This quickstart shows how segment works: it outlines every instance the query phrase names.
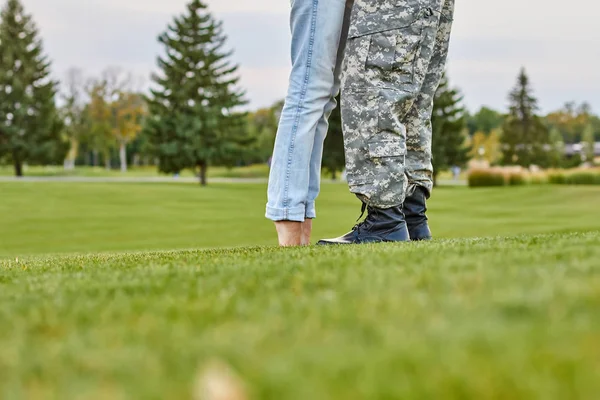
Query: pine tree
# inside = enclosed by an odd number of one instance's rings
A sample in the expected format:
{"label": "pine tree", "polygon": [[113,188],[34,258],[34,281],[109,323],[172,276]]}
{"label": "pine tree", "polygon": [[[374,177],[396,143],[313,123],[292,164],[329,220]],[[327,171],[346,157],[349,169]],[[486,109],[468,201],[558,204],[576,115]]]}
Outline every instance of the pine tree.
{"label": "pine tree", "polygon": [[62,163],[70,145],[62,137],[62,125],[55,103],[55,96],[57,92],[57,83],[50,78],[50,63],[43,54],[42,44],[36,27],[30,15],[26,14],[20,0],[9,0],[0,13],[0,94],[0,157],[7,158],[13,163],[16,176],[23,176],[23,163]]}
{"label": "pine tree", "polygon": [[[327,136],[324,142],[323,160],[322,165],[325,170],[331,174],[332,179],[336,180],[338,171],[343,170],[345,163],[344,143],[340,107],[338,106],[332,113],[329,120],[329,127]],[[340,105],[340,99],[338,95],[337,101]]]}
{"label": "pine tree", "polygon": [[464,109],[461,105],[462,97],[458,90],[450,88],[447,77],[444,77],[434,97],[434,108],[432,118],[433,137],[432,138],[432,149],[434,172],[434,182],[437,182],[437,177],[440,172],[454,166],[462,167],[466,164],[469,158],[468,154],[469,150],[465,144],[466,114]]}
{"label": "pine tree", "polygon": [[238,87],[237,65],[232,65],[230,58],[232,53],[224,50],[227,39],[223,32],[222,23],[215,20],[202,0],[193,0],[188,4],[186,13],[176,18],[166,31],[158,39],[165,49],[165,55],[158,60],[161,73],[152,77],[156,86],[148,100],[149,115],[145,131],[149,137],[159,161],[159,169],[166,173],[177,173],[186,168],[199,169],[200,183],[205,186],[207,168],[211,164],[233,165],[251,141],[245,128],[246,117],[237,111],[245,103],[244,94]]}
{"label": "pine tree", "polygon": [[526,70],[522,69],[516,86],[510,94],[510,111],[503,126],[502,146],[503,152],[502,163],[506,165],[519,165],[525,167],[536,165],[544,167],[548,166],[550,159],[547,149],[549,142],[549,130],[544,124],[541,118],[535,114],[538,109],[537,99],[533,96]]}

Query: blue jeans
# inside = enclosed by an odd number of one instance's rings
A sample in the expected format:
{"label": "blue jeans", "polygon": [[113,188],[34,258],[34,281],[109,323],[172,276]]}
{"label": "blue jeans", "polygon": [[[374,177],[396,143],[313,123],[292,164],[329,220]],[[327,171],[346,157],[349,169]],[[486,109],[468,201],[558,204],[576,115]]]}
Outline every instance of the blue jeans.
{"label": "blue jeans", "polygon": [[288,220],[301,222],[316,217],[315,202],[320,190],[320,182],[323,145],[328,129],[328,118],[337,105],[335,98],[340,91],[340,77],[350,15],[353,0],[292,0],[291,20],[292,40],[292,70],[289,83],[289,87],[280,121],[275,144],[270,173],[266,217],[274,221]]}

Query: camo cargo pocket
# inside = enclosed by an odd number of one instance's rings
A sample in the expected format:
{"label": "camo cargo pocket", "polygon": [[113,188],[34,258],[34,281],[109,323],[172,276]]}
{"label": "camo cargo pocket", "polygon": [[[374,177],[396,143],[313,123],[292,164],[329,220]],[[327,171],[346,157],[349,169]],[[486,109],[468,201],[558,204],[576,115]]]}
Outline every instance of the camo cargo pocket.
{"label": "camo cargo pocket", "polygon": [[351,38],[362,38],[364,45],[369,47],[364,60],[365,69],[368,79],[373,82],[380,82],[383,87],[397,87],[403,84],[412,84],[415,80],[415,72],[423,41],[435,24],[431,8],[423,8],[400,11],[398,7],[386,14],[383,10],[368,15],[359,23],[352,27],[349,36]]}

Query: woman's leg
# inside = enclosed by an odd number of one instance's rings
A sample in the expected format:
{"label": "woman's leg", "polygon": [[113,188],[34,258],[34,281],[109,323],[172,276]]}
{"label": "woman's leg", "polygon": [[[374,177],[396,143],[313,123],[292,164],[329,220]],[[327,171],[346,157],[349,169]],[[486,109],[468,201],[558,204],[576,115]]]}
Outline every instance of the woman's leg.
{"label": "woman's leg", "polygon": [[311,157],[313,153],[317,128],[322,120],[327,105],[330,101],[334,83],[334,75],[339,46],[345,8],[345,0],[295,0],[292,4],[291,22],[292,34],[292,69],[286,101],[281,117],[274,150],[269,182],[267,211],[266,217],[276,222],[285,221],[278,225],[278,231],[282,244],[293,245],[301,243],[301,229],[297,226],[307,218],[307,203],[309,188]]}
{"label": "woman's leg", "polygon": [[306,210],[306,218],[303,228],[303,234],[302,245],[309,245],[312,229],[312,219],[316,218],[316,213],[315,202],[320,192],[322,162],[323,154],[323,146],[329,127],[329,118],[334,109],[338,106],[336,98],[340,91],[342,67],[343,63],[352,9],[354,0],[346,0],[342,30],[339,41],[334,74],[334,84],[331,91],[330,98],[325,107],[323,115],[317,126],[314,144],[310,162],[309,189]]}

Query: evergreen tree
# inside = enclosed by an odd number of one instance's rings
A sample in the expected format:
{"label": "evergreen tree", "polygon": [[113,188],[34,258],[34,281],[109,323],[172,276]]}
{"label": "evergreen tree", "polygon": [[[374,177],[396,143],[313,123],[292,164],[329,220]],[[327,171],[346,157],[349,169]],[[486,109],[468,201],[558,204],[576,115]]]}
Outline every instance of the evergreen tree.
{"label": "evergreen tree", "polygon": [[199,169],[200,182],[205,186],[207,169],[210,164],[234,165],[251,142],[245,126],[247,118],[236,110],[245,103],[244,94],[237,86],[239,79],[237,75],[238,66],[230,62],[231,53],[224,50],[227,38],[224,34],[221,22],[216,21],[201,0],[193,0],[188,4],[186,13],[176,18],[166,31],[158,39],[165,49],[165,55],[158,60],[161,73],[152,77],[156,86],[148,100],[149,117],[147,121],[145,132],[149,137],[159,161],[159,169],[166,173],[177,173],[186,168]]}
{"label": "evergreen tree", "polygon": [[57,83],[50,79],[50,63],[43,54],[42,44],[36,27],[30,15],[26,14],[20,0],[9,0],[0,13],[0,94],[0,157],[7,158],[13,163],[16,176],[23,176],[23,163],[62,163],[70,145],[61,137],[62,126],[55,103],[55,96],[57,92]]}
{"label": "evergreen tree", "polygon": [[466,164],[469,158],[468,154],[469,150],[465,144],[466,114],[464,108],[461,106],[462,98],[458,90],[450,88],[448,80],[445,75],[434,97],[434,108],[432,118],[433,137],[432,138],[432,149],[434,172],[434,183],[436,183],[438,174],[442,171],[454,166],[462,167]]}
{"label": "evergreen tree", "polygon": [[503,154],[502,163],[506,165],[519,165],[525,167],[536,165],[544,167],[548,166],[550,158],[546,147],[549,143],[549,132],[541,118],[535,114],[538,109],[537,99],[533,96],[526,70],[522,69],[516,86],[510,94],[510,111],[503,126],[502,146]]}
{"label": "evergreen tree", "polygon": [[[344,142],[340,107],[338,106],[332,113],[329,120],[329,127],[327,136],[324,143],[323,161],[322,165],[325,170],[331,174],[332,179],[336,180],[338,171],[343,170],[345,162]],[[340,97],[338,96],[337,100],[340,105]]]}

